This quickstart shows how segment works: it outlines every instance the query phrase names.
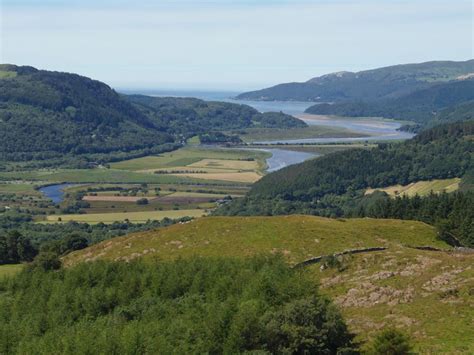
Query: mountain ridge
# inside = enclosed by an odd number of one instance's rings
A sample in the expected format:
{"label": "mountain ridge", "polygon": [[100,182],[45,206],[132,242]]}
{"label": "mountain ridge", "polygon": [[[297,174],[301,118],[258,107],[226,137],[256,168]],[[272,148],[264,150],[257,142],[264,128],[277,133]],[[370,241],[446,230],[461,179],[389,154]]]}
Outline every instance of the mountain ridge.
{"label": "mountain ridge", "polygon": [[[444,81],[453,79],[459,76],[474,73],[474,59],[463,61],[432,61],[421,63],[401,64],[356,72],[336,72],[312,78],[305,82],[282,83],[268,88],[243,93],[237,96],[238,99],[246,99],[268,101],[313,101],[318,102],[347,100],[361,98],[367,99],[385,97],[394,97],[424,87],[429,86],[431,81]],[[345,73],[338,77],[337,73]]]}

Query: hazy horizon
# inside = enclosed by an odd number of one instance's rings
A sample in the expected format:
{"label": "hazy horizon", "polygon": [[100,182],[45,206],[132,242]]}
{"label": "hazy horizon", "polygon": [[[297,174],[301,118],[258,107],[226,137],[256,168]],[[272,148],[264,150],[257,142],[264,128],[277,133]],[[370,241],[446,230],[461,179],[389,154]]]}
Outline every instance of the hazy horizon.
{"label": "hazy horizon", "polygon": [[309,1],[305,0],[209,1],[167,0],[156,2],[150,0],[132,1],[51,0],[39,2],[32,0],[3,0],[1,7],[0,59],[2,63],[34,66],[43,69],[73,72],[100,80],[119,90],[187,90],[240,92],[269,86],[284,82],[305,81],[313,77],[337,71],[357,71],[392,65],[437,60],[466,60],[473,58],[472,21],[472,5],[470,1],[458,0],[449,2],[420,0],[411,1],[399,0],[374,1],[370,0]]}

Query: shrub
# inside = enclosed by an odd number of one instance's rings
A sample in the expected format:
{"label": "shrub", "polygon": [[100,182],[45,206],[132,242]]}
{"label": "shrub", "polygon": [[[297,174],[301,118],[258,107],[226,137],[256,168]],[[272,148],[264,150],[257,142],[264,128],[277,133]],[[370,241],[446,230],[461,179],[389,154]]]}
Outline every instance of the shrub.
{"label": "shrub", "polygon": [[46,252],[41,252],[37,255],[32,264],[32,268],[38,268],[44,270],[42,271],[47,271],[56,270],[60,269],[62,264],[57,254],[53,252],[45,251]]}
{"label": "shrub", "polygon": [[149,202],[147,198],[141,198],[140,200],[139,198],[136,202],[137,205],[147,205]]}
{"label": "shrub", "polygon": [[376,355],[403,355],[410,354],[412,347],[409,340],[408,336],[401,332],[392,328],[384,330],[379,334],[378,334],[374,340],[371,348],[370,353]]}

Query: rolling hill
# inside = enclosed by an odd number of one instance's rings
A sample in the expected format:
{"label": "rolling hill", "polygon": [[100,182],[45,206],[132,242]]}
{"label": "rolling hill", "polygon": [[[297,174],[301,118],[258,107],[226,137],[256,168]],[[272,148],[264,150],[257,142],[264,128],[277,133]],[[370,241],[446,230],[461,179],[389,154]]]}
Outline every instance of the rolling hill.
{"label": "rolling hill", "polygon": [[116,261],[123,260],[128,261],[140,257],[147,259],[174,259],[181,256],[208,256],[245,257],[263,253],[283,253],[288,261],[293,264],[315,256],[330,254],[350,249],[388,246],[394,243],[415,246],[429,245],[440,248],[448,247],[445,243],[437,239],[435,230],[425,224],[413,221],[354,219],[340,220],[309,216],[292,215],[279,217],[204,217],[188,223],[174,225],[168,228],[116,238],[67,255],[64,260],[65,265],[70,266],[84,261],[105,260]]}
{"label": "rolling hill", "polygon": [[[120,95],[104,83],[74,74],[39,70],[32,67],[9,65],[0,65],[0,161],[22,161],[56,159],[53,165],[61,165],[66,156],[90,155],[85,160],[100,162],[122,159],[131,154],[157,153],[175,148],[182,140],[193,135],[223,130],[256,127],[278,127],[282,128],[307,126],[304,122],[283,113],[269,113],[263,114],[248,106],[228,103],[208,102],[195,99],[160,98]],[[70,159],[69,162],[78,164],[79,159]],[[225,139],[222,134],[213,139]]]}
{"label": "rolling hill", "polygon": [[[469,340],[473,306],[469,291],[474,285],[473,254],[452,253],[448,245],[438,239],[434,228],[420,222],[395,220],[349,219],[340,220],[317,217],[296,215],[275,217],[207,217],[162,229],[115,238],[65,256],[64,263],[69,267],[95,261],[130,261],[137,259],[153,262],[159,260],[191,259],[195,257],[226,257],[241,258],[259,254],[280,253],[291,265],[319,255],[330,255],[319,263],[307,266],[304,270],[316,283],[320,284],[321,292],[332,297],[341,309],[352,331],[357,332],[359,341],[365,341],[380,329],[389,326],[400,327],[412,334],[416,350],[422,353],[451,352],[468,352],[473,350]],[[383,246],[385,250],[331,258],[332,254],[348,250]],[[413,247],[433,247],[440,250],[421,250]]]}
{"label": "rolling hill", "polygon": [[287,83],[264,89],[240,94],[237,98],[245,100],[284,101],[301,101],[330,102],[354,100],[363,100],[367,101],[384,98],[395,98],[416,90],[426,88],[439,81],[448,81],[474,73],[474,60],[460,62],[444,61],[435,61],[416,64],[404,64],[357,72],[341,72],[329,74],[314,78],[302,83]]}

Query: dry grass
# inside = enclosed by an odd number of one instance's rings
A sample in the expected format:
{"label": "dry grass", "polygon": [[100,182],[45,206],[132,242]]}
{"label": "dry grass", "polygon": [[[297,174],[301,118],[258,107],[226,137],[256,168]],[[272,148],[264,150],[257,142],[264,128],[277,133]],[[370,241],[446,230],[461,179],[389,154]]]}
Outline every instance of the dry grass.
{"label": "dry grass", "polygon": [[255,172],[223,172],[221,173],[193,173],[171,174],[177,176],[183,176],[198,179],[221,181],[237,182],[246,183],[253,183],[259,180],[262,176]]}
{"label": "dry grass", "polygon": [[416,195],[423,196],[430,194],[431,192],[436,193],[440,193],[445,192],[449,193],[458,190],[460,185],[461,179],[459,178],[455,178],[451,179],[436,180],[426,181],[420,181],[406,185],[398,185],[390,186],[385,188],[369,189],[366,190],[365,195],[370,194],[376,191],[382,191],[393,197],[400,196],[407,196],[411,197]]}

